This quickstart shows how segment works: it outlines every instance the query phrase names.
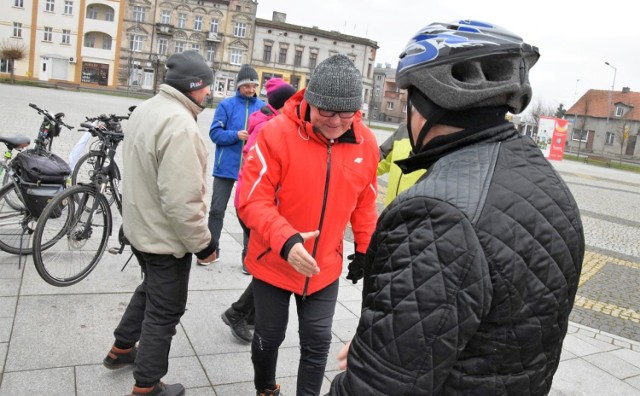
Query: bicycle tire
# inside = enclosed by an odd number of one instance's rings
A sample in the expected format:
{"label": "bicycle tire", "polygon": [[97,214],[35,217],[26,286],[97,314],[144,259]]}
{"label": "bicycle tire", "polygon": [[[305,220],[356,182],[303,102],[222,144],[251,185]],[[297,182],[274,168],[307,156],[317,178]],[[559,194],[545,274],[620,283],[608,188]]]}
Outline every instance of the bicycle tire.
{"label": "bicycle tire", "polygon": [[[98,157],[105,157],[105,153],[101,152],[91,151],[80,158],[77,162],[73,170],[71,177],[71,181],[72,185],[76,185],[79,183],[90,184],[91,180],[91,172],[95,171],[95,165]],[[107,185],[106,198],[111,206],[115,200],[110,185]],[[113,165],[115,168],[115,175],[119,181],[121,179],[121,173],[115,159]]]}
{"label": "bicycle tire", "polygon": [[26,255],[31,254],[32,248],[29,239],[34,229],[30,226],[30,214],[26,209],[24,204],[16,205],[13,202],[22,202],[15,189],[18,188],[15,184],[10,182],[0,188],[0,250],[14,254],[22,254]]}
{"label": "bicycle tire", "polygon": [[[42,279],[53,286],[62,287],[70,286],[81,281],[93,271],[100,260],[106,248],[108,240],[111,234],[112,222],[111,212],[106,197],[96,191],[94,186],[84,185],[77,185],[69,188],[59,194],[49,203],[40,217],[34,231],[33,242],[33,259],[36,270]],[[91,211],[91,205],[97,200],[98,202],[94,216],[87,229],[87,221]],[[52,233],[59,236],[50,239],[47,246],[43,246],[41,241]],[[96,230],[100,231],[97,240],[92,239]],[[88,261],[82,262],[85,257]]]}
{"label": "bicycle tire", "polygon": [[[18,198],[17,194],[15,194],[11,196],[8,196],[5,198],[7,202],[13,209],[17,210],[21,210],[25,207],[24,206],[20,199]],[[10,183],[11,183],[11,176],[7,169],[2,169],[3,173],[2,180],[2,186],[4,186]]]}

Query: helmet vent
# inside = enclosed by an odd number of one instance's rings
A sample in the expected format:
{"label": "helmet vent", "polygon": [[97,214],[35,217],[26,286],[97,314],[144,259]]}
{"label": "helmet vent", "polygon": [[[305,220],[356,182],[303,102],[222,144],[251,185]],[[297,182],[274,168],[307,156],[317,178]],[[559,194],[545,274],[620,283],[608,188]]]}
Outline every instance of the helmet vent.
{"label": "helmet vent", "polygon": [[511,59],[496,59],[496,57],[489,57],[483,58],[480,62],[481,68],[486,80],[489,81],[495,81],[497,82],[508,81],[512,79],[514,70],[513,63]]}

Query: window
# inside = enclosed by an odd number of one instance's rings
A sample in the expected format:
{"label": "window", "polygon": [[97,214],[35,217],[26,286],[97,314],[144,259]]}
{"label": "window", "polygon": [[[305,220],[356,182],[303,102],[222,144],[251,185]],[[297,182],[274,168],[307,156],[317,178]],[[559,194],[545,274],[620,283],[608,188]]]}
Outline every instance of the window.
{"label": "window", "polygon": [[163,38],[159,38],[161,39],[158,39],[158,44],[157,51],[159,55],[166,55],[167,53],[168,44],[168,40]]}
{"label": "window", "polygon": [[377,75],[376,78],[377,81],[379,81],[383,78],[382,77],[381,75]]}
{"label": "window", "polygon": [[66,29],[64,29],[62,30],[62,34],[61,43],[64,44],[70,44],[70,37],[71,31]]}
{"label": "window", "polygon": [[270,62],[271,55],[272,49],[272,45],[270,44],[265,44],[263,54],[263,61],[266,62]]}
{"label": "window", "polygon": [[301,49],[295,49],[294,66],[297,66],[295,67],[301,66],[303,50]]}
{"label": "window", "polygon": [[236,5],[236,11],[241,11],[241,6],[240,5]]}
{"label": "window", "polygon": [[110,9],[105,12],[105,20],[110,22],[114,21],[114,11],[111,9]]}
{"label": "window", "polygon": [[214,62],[215,58],[215,54],[216,52],[215,47],[212,47],[210,46],[206,48],[206,61],[213,62]]}
{"label": "window", "polygon": [[230,55],[230,63],[234,65],[241,65],[242,63],[242,50],[236,49],[232,49]]}
{"label": "window", "polygon": [[134,21],[139,22],[144,22],[145,20],[145,9],[141,6],[134,6],[133,9],[133,17]]}
{"label": "window", "polygon": [[245,37],[246,33],[246,24],[241,22],[234,22],[233,34],[237,37]]}
{"label": "window", "polygon": [[96,8],[94,7],[89,7],[87,11],[87,19],[97,19],[98,13]]}
{"label": "window", "polygon": [[371,78],[372,68],[372,64],[368,64],[368,67],[367,78]]}
{"label": "window", "polygon": [[403,113],[407,113],[407,105],[406,102],[403,106],[403,110],[402,111]]}
{"label": "window", "polygon": [[111,50],[112,44],[112,37],[110,36],[105,35],[104,37],[103,35],[102,49],[109,50]]}
{"label": "window", "polygon": [[214,33],[217,33],[219,28],[219,23],[218,19],[212,19],[210,23],[210,31]]}
{"label": "window", "polygon": [[375,92],[375,96],[378,97],[380,96],[380,91],[381,91],[380,87],[376,87]]}
{"label": "window", "polygon": [[616,117],[620,117],[624,115],[624,108],[621,106],[616,106],[615,115]]}
{"label": "window", "polygon": [[71,15],[73,12],[73,1],[69,0],[65,0],[64,5],[64,14],[67,15]]}
{"label": "window", "polygon": [[46,0],[45,7],[45,11],[52,12],[54,12],[54,4],[55,4],[54,0]]}
{"label": "window", "polygon": [[314,69],[316,67],[317,61],[317,53],[310,53],[309,58],[309,67],[310,69]]}
{"label": "window", "polygon": [[95,45],[95,37],[93,34],[89,33],[85,35],[85,41],[84,46],[86,47],[93,48]]}
{"label": "window", "polygon": [[182,28],[182,29],[186,28],[187,16],[187,14],[185,13],[179,13],[178,16],[178,28]]}
{"label": "window", "polygon": [[137,52],[141,52],[142,50],[143,36],[141,35],[135,35],[135,34],[131,36],[131,48],[130,46],[131,51]]}
{"label": "window", "polygon": [[614,133],[610,132],[606,132],[605,141],[605,145],[612,145],[614,142]]}
{"label": "window", "polygon": [[161,23],[164,24],[170,24],[171,18],[171,11],[167,10],[162,10],[161,15]]}
{"label": "window", "polygon": [[23,8],[24,6],[23,0],[14,0],[14,7]]}
{"label": "window", "polygon": [[572,140],[575,141],[587,142],[588,136],[590,131],[586,130],[587,131],[582,131],[578,129],[574,129],[572,133]]}
{"label": "window", "polygon": [[200,50],[200,44],[193,44],[192,42],[191,46],[191,50],[193,50],[199,52]]}
{"label": "window", "polygon": [[43,40],[49,42],[53,41],[52,40],[52,27],[44,27],[44,35]]}
{"label": "window", "polygon": [[279,51],[279,54],[278,63],[282,64],[286,64],[287,52],[287,48],[283,48],[281,47]]}
{"label": "window", "polygon": [[198,31],[202,31],[203,23],[203,17],[201,16],[195,16],[194,19],[194,30]]}
{"label": "window", "polygon": [[13,23],[13,37],[22,37],[22,23],[14,22]]}
{"label": "window", "polygon": [[10,73],[10,66],[9,68],[10,63],[8,60],[4,59],[0,59],[0,72],[5,73]]}
{"label": "window", "polygon": [[184,42],[178,41],[177,41],[175,45],[175,53],[182,53],[184,50]]}
{"label": "window", "polygon": [[394,103],[392,102],[388,102],[387,105],[387,110],[391,111],[392,110],[394,109]]}

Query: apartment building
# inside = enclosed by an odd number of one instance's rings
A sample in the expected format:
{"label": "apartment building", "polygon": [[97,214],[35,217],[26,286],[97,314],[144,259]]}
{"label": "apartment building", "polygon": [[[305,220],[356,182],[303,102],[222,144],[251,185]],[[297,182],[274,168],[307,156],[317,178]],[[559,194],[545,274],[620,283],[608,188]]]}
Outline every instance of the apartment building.
{"label": "apartment building", "polygon": [[[121,2],[116,0],[11,0],[11,6],[0,19],[0,38],[22,44],[28,56],[14,65],[14,71],[17,78],[35,79],[47,81],[115,87],[115,76],[117,47],[116,43],[120,40]],[[9,73],[9,63],[3,59],[0,63],[0,73]]]}
{"label": "apartment building", "polygon": [[395,76],[396,69],[389,64],[384,65],[378,64],[374,70],[374,89],[372,99],[372,118],[380,121],[398,123],[406,121],[407,105],[408,100],[406,90],[399,89],[396,83]]}
{"label": "apartment building", "polygon": [[281,12],[274,12],[271,20],[257,18],[254,44],[252,65],[258,72],[261,83],[260,95],[266,99],[265,82],[275,76],[283,79],[298,89],[306,87],[317,64],[331,56],[340,53],[348,56],[363,75],[363,105],[362,110],[364,118],[368,117],[369,103],[373,86],[373,67],[378,46],[376,42],[365,38],[347,35],[338,32],[322,30],[317,27],[308,27],[286,23],[286,14]]}
{"label": "apartment building", "polygon": [[191,50],[200,52],[214,72],[214,96],[221,97],[232,95],[235,91],[235,77],[242,64],[251,62],[257,5],[256,0],[188,0],[182,1],[128,0],[123,25],[125,36],[121,43],[119,79],[118,85],[122,88],[156,91],[157,87],[163,80],[166,60],[171,54]]}

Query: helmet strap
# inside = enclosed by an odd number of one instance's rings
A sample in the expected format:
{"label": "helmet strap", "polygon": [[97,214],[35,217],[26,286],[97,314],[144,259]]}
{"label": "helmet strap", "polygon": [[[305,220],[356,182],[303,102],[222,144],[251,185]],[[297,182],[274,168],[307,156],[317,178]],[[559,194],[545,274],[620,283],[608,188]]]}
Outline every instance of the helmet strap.
{"label": "helmet strap", "polygon": [[[419,153],[423,147],[423,143],[428,133],[433,126],[440,123],[440,120],[445,116],[447,111],[433,102],[417,89],[413,86],[408,88],[408,95],[409,103],[407,115],[407,125],[412,151],[415,154]],[[415,108],[426,120],[426,122],[420,131],[415,142],[413,139],[413,134],[411,124],[412,108]]]}

